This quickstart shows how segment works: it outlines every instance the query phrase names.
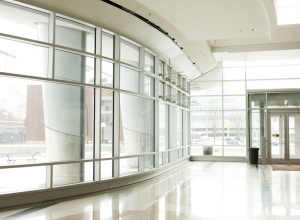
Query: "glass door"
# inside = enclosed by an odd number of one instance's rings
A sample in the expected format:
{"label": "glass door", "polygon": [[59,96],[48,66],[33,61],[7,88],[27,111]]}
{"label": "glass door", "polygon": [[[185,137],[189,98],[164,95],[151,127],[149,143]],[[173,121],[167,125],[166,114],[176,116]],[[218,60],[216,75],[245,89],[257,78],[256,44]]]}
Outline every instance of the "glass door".
{"label": "glass door", "polygon": [[300,113],[289,113],[288,116],[289,134],[288,140],[289,142],[289,163],[300,163],[299,160],[300,162]]}
{"label": "glass door", "polygon": [[269,116],[269,163],[286,163],[286,156],[285,131],[285,123],[286,125],[285,113],[270,113]]}
{"label": "glass door", "polygon": [[269,162],[270,164],[275,163],[300,163],[300,113],[283,112],[277,113],[279,112],[269,112],[268,117],[268,128],[269,133],[268,156]]}

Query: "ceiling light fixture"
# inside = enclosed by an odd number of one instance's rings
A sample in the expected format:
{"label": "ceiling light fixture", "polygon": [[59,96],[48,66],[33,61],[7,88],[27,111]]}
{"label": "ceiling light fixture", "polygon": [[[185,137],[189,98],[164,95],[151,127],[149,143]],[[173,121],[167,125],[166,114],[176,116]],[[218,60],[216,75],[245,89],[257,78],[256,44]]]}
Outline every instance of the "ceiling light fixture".
{"label": "ceiling light fixture", "polygon": [[253,28],[255,29],[252,29],[252,31],[256,31],[258,29]]}

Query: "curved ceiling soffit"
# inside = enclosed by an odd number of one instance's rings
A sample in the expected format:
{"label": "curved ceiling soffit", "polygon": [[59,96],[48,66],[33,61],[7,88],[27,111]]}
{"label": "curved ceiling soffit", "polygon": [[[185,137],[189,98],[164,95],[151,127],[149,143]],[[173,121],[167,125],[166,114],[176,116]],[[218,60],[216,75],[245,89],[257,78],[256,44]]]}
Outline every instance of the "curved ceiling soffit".
{"label": "curved ceiling soffit", "polygon": [[[188,41],[182,33],[175,26],[162,16],[158,13],[149,8],[145,5],[135,0],[129,0],[125,1],[121,0],[115,0],[111,1],[105,0],[101,0],[105,2],[107,1],[114,3],[130,10],[146,19],[145,22],[148,23],[149,21],[155,24],[160,27],[164,30],[168,32],[171,37],[172,42],[175,40],[183,49],[182,51],[188,59],[190,57],[195,65],[192,65],[199,71],[194,71],[193,74],[189,75],[189,79],[193,79],[215,68],[217,64],[215,59],[212,53],[211,54],[211,49],[209,44],[206,40],[196,41]],[[168,50],[160,54],[161,55],[168,54],[169,47],[165,49]]]}
{"label": "curved ceiling soffit", "polygon": [[[207,69],[210,70],[215,67],[216,60],[214,60],[212,67],[206,67],[203,63],[194,52],[189,49],[194,47],[189,46],[190,42],[186,42],[183,39],[183,35],[172,25],[162,17],[155,12],[142,5],[138,6],[135,4],[131,5],[134,7],[130,7],[130,4],[126,3],[125,4],[128,8],[121,6],[122,1],[118,1],[102,0],[102,1],[128,13],[147,24],[161,33],[165,36],[172,42],[176,45],[177,49],[173,48],[167,49],[159,55],[163,55],[162,56],[171,58],[171,61],[178,57],[179,55],[173,54],[172,51],[176,50],[178,54],[178,48],[191,64],[194,70],[191,74],[188,74],[189,79],[193,79],[201,75],[202,72],[207,72]],[[150,21],[146,16],[150,13],[156,14],[156,18],[154,21]],[[179,35],[182,43],[183,41],[183,45],[180,44],[178,40],[174,37]],[[206,44],[205,48],[211,55],[211,60],[214,58]],[[172,63],[177,69],[181,69],[176,63]],[[162,21],[163,25],[158,25],[157,22]],[[167,30],[161,27],[162,26],[167,27]],[[172,55],[176,56],[172,58]]]}
{"label": "curved ceiling soffit", "polygon": [[273,1],[275,0],[262,0],[262,2],[263,2],[268,15],[270,26],[269,40],[271,41],[275,41],[276,40],[277,32],[277,15],[274,2]]}
{"label": "curved ceiling soffit", "polygon": [[[164,51],[157,47],[160,43],[158,42],[154,44],[152,38],[152,43],[148,43],[152,33],[155,39],[161,39],[164,43],[168,45],[177,51],[181,51],[180,53],[184,54],[183,52],[173,39],[171,39],[164,34],[158,31],[146,22],[139,19],[137,19],[125,10],[121,10],[116,7],[112,7],[103,1],[95,0],[66,0],[62,1],[42,0],[15,0],[19,2],[39,7],[65,15],[80,20],[102,27],[108,30],[110,30],[127,38],[135,41],[139,44],[143,45],[151,50],[165,59],[167,59],[166,55],[168,51]],[[200,76],[202,72],[198,61],[195,66],[189,59],[190,54],[186,52],[186,61],[184,66],[188,66],[188,71],[184,71],[188,78],[192,80],[196,76]],[[136,27],[128,27],[131,29],[130,33],[124,31],[124,26],[121,32],[116,29],[116,27],[120,27],[121,24],[129,25],[130,20],[132,21],[137,20],[131,25]],[[133,38],[136,28],[141,28],[145,33]],[[182,71],[182,63],[177,65],[171,61],[171,65],[180,71]],[[122,18],[115,18],[120,15]],[[172,36],[175,32],[172,29]]]}

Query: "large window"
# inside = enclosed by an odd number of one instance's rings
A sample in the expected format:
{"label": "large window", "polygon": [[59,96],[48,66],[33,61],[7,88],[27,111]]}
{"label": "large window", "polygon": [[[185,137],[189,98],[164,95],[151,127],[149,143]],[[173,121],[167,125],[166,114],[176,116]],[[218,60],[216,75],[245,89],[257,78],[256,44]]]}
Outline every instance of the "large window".
{"label": "large window", "polygon": [[246,92],[245,85],[245,68],[228,66],[221,69],[215,69],[212,73],[216,78],[205,76],[196,82],[192,82],[201,88],[200,90],[196,89],[192,91],[191,108],[191,135],[192,155],[217,156],[233,156],[242,157],[246,156],[246,103],[245,96]]}
{"label": "large window", "polygon": [[[163,73],[163,63],[154,57],[154,53],[146,48],[140,47],[134,42],[95,25],[56,13],[21,3],[9,3],[0,0],[0,76],[0,194],[30,190],[40,190],[95,181],[96,182],[146,172],[154,168],[158,169],[183,158],[187,159],[188,146],[183,146],[188,133],[184,132],[187,120],[185,116],[187,109],[179,104],[189,96],[177,86],[167,84],[165,80],[161,79],[168,90],[169,100],[159,99],[156,94],[164,94],[163,87],[159,88],[155,74],[155,66],[159,66],[159,71]],[[178,93],[180,98],[175,98]]]}

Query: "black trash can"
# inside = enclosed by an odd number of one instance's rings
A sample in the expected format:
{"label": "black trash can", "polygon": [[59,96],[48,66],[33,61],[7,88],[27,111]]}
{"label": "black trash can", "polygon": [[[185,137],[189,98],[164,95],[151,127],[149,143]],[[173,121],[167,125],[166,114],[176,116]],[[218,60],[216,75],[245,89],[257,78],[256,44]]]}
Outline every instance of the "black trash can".
{"label": "black trash can", "polygon": [[258,162],[258,154],[259,148],[248,148],[249,154],[249,163],[252,164],[257,164]]}
{"label": "black trash can", "polygon": [[212,155],[212,146],[203,146],[203,155]]}

